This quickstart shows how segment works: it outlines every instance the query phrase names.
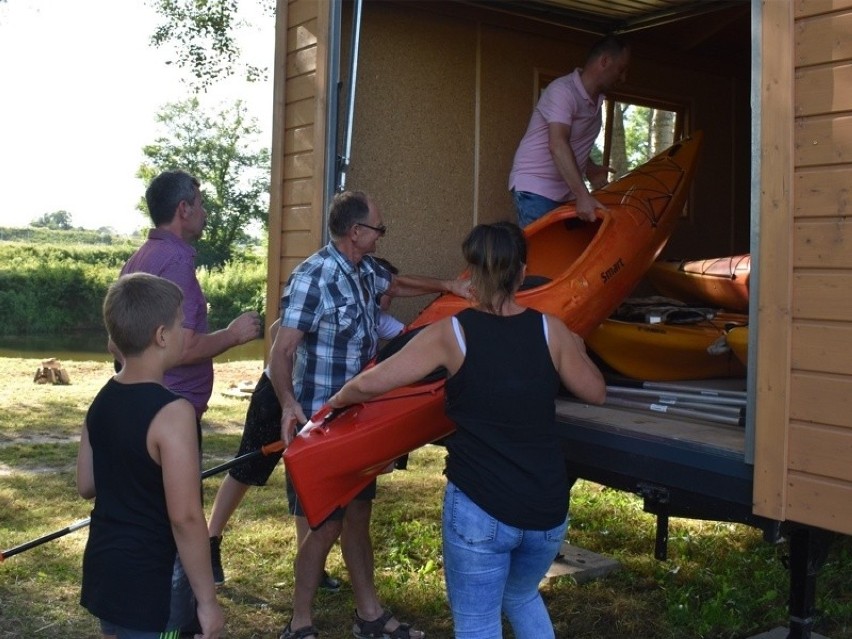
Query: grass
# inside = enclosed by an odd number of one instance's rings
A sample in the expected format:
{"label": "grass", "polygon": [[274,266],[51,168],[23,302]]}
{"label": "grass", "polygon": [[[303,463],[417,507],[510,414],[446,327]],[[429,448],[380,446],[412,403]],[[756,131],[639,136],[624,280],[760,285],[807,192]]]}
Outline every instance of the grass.
{"label": "grass", "polygon": [[[620,561],[621,570],[580,586],[568,577],[553,580],[542,588],[559,636],[577,639],[672,639],[691,638],[740,639],[787,624],[788,573],[783,566],[787,545],[764,543],[760,532],[742,525],[672,519],[667,562],[653,559],[655,521],[635,496],[583,481],[573,490],[571,542]],[[90,400],[111,373],[110,363],[67,362],[71,386],[44,386],[32,384],[39,359],[0,359],[0,549],[8,549],[89,516],[90,505],[77,497],[73,482],[78,432]],[[374,510],[373,538],[376,555],[376,580],[381,598],[404,620],[413,621],[433,639],[451,638],[452,626],[445,599],[440,544],[443,449],[429,446],[412,453],[408,470],[382,477]],[[232,520],[222,548],[228,581],[218,590],[228,618],[228,637],[243,639],[275,637],[288,618],[293,585],[294,528],[286,512],[282,470],[278,468],[266,488],[252,489]],[[85,528],[12,557],[0,564],[0,638],[97,637],[95,622],[78,604],[81,555],[87,538]],[[204,425],[204,467],[227,461],[237,449],[247,402],[221,394],[229,385],[258,377],[261,367],[258,362],[217,363],[217,385]],[[846,536],[834,544],[818,578],[816,632],[835,639],[852,639],[852,540]],[[349,638],[354,601],[347,581],[339,593],[318,595],[315,620],[325,639]],[[338,547],[329,556],[329,571],[346,578]],[[222,476],[205,480],[205,502],[211,505]]]}

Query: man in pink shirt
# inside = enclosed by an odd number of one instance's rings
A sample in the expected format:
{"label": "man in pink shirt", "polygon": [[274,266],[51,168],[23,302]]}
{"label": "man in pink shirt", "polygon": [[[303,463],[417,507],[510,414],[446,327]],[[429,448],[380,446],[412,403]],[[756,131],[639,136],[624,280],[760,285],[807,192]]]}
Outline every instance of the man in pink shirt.
{"label": "man in pink shirt", "polygon": [[596,165],[589,157],[601,127],[601,108],[606,92],[625,80],[630,60],[630,46],[615,36],[606,36],[592,47],[582,68],[551,82],[543,92],[535,108],[526,132],[517,149],[509,179],[509,186],[514,198],[520,226],[525,226],[567,201],[576,200],[577,216],[586,221],[594,221],[596,208],[604,208],[589,192],[583,178],[588,178],[593,190],[607,184],[609,168]]}

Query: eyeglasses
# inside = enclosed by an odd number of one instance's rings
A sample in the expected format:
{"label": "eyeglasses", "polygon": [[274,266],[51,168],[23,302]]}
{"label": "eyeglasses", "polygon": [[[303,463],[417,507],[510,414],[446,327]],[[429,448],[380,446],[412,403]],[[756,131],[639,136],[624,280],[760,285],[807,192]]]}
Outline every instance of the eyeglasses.
{"label": "eyeglasses", "polygon": [[365,227],[372,230],[376,232],[383,237],[387,231],[387,227],[383,224],[378,227],[363,223],[357,223],[357,225]]}

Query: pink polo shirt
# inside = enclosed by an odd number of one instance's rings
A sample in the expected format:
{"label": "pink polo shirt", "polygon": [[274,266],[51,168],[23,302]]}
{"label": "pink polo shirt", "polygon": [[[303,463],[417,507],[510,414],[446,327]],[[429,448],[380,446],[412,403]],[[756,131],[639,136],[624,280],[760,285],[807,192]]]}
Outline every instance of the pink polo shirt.
{"label": "pink polo shirt", "polygon": [[534,110],[526,132],[517,149],[509,179],[509,189],[534,193],[559,202],[573,200],[574,196],[560,174],[552,158],[549,148],[549,132],[548,127],[550,123],[562,123],[571,127],[570,145],[578,162],[581,173],[585,174],[589,156],[601,128],[601,108],[605,96],[600,95],[596,101],[592,101],[582,84],[580,77],[580,68],[570,74],[553,80],[543,92]]}

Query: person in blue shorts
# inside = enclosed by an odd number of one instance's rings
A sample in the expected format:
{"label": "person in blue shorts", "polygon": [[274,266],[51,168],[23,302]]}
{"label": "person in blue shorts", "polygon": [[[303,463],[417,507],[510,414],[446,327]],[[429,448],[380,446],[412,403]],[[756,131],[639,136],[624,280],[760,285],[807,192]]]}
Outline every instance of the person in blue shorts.
{"label": "person in blue shorts", "polygon": [[[330,206],[328,228],[332,240],[294,269],[284,289],[280,307],[281,324],[269,356],[269,378],[282,411],[280,438],[289,445],[299,429],[325,402],[376,355],[379,339],[377,298],[385,293],[392,297],[448,292],[467,298],[470,282],[461,279],[445,280],[419,276],[394,275],[373,258],[379,240],[388,232],[377,204],[363,192],[337,193]],[[423,639],[425,633],[401,622],[381,604],[375,587],[372,543],[369,531],[375,482],[316,527],[309,528],[297,494],[288,480],[288,502],[297,524],[305,530],[296,557],[292,616],[278,639],[317,639],[319,631],[313,624],[313,601],[322,579],[326,557],[338,538],[353,589],[355,610],[352,634],[359,638]]]}
{"label": "person in blue shorts", "polygon": [[[221,555],[221,546],[226,525],[251,486],[265,486],[279,461],[279,456],[271,455],[257,458],[231,469],[217,492],[208,525],[214,579],[217,585],[224,583],[225,575]],[[236,456],[240,456],[257,450],[280,439],[281,411],[266,369],[254,388],[246,415],[242,437]],[[391,300],[389,296],[382,294],[376,302],[380,310],[377,326],[379,340],[389,340],[399,335],[404,329],[404,324],[388,312]],[[341,585],[341,581],[325,572],[319,587],[328,592],[337,592]],[[393,274],[398,274],[398,269],[387,260],[376,257],[377,261]],[[280,323],[277,319],[270,328],[270,338],[275,339]],[[297,544],[300,545],[305,532],[300,525],[297,529]],[[400,460],[398,467],[403,469],[405,462]]]}

